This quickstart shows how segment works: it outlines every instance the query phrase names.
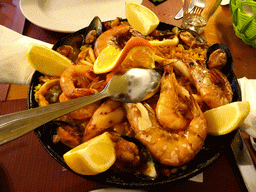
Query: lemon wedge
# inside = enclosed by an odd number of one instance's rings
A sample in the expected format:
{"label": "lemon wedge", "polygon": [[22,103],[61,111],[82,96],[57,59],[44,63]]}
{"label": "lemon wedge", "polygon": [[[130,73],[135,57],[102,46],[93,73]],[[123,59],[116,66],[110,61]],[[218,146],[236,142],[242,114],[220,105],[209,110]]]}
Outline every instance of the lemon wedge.
{"label": "lemon wedge", "polygon": [[209,110],[203,113],[207,121],[208,127],[208,133],[211,135],[215,135],[215,136],[227,134],[238,128],[244,121],[250,111],[250,105],[248,101],[244,101],[246,102],[235,102],[215,108]]}
{"label": "lemon wedge", "polygon": [[144,35],[148,35],[149,34],[154,30],[156,29],[159,24],[159,20],[155,13],[151,11],[151,10],[144,6],[133,2],[125,2],[125,13],[128,21],[131,26],[138,31]]}
{"label": "lemon wedge", "polygon": [[64,160],[69,167],[75,172],[79,174],[86,175],[95,175],[103,172],[109,169],[114,163],[116,159],[114,145],[111,139],[110,138],[110,134],[106,132],[102,134],[84,143],[83,143],[67,152],[63,155]]}
{"label": "lemon wedge", "polygon": [[28,61],[33,68],[42,73],[48,75],[56,76],[60,76],[65,69],[70,66],[72,66],[72,62],[67,58],[59,53],[45,46],[39,44],[33,43],[31,43],[28,48],[27,51],[26,56]]}

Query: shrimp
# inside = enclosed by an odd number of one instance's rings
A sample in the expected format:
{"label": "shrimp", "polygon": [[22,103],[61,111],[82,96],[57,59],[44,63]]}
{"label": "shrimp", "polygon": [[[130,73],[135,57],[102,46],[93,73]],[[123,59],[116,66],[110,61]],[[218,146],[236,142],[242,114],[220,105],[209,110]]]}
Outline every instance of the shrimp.
{"label": "shrimp", "polygon": [[194,61],[190,63],[190,70],[192,78],[193,78],[194,84],[197,90],[204,101],[210,108],[214,108],[230,103],[232,100],[233,94],[231,86],[226,77],[221,72],[216,69],[211,69],[211,71],[204,67]]}
{"label": "shrimp", "polygon": [[[88,65],[75,65],[66,69],[62,74],[60,78],[60,84],[63,91],[59,98],[60,102],[66,101],[72,99],[79,97],[85,96],[92,95],[103,90],[106,84],[105,80],[99,81],[96,77],[92,70],[92,67]],[[100,101],[98,101],[79,109],[74,111],[69,114],[70,117],[80,120],[85,119],[92,117],[93,114],[100,105]]]}
{"label": "shrimp", "polygon": [[184,114],[185,114],[186,111],[182,111],[182,104],[183,102],[181,97],[179,97],[178,92],[178,88],[176,80],[175,75],[176,74],[172,73],[166,76],[166,78],[164,75],[161,81],[161,89],[159,99],[156,106],[156,115],[160,123],[163,127],[165,129],[173,129],[175,130],[180,129],[184,129],[188,126],[189,122],[189,120],[185,118]]}
{"label": "shrimp", "polygon": [[[86,106],[71,112],[71,113],[68,114],[70,117],[75,119],[80,120],[86,119],[92,117],[92,116],[97,109],[100,105],[100,103],[102,102],[99,101],[95,102]],[[70,100],[70,98],[69,98],[63,93],[62,93],[59,98],[59,101],[62,102]]]}
{"label": "shrimp", "polygon": [[107,129],[114,126],[119,123],[123,121],[125,117],[125,113],[120,102],[109,99],[108,99],[96,110],[91,118],[84,131],[83,138],[84,142],[89,140],[102,133]]}
{"label": "shrimp", "polygon": [[64,70],[60,78],[60,85],[63,91],[67,97],[72,98],[91,95],[96,93],[99,92],[95,89],[90,88],[91,83],[96,79],[96,75],[93,71],[93,67],[88,65],[73,65]]}
{"label": "shrimp", "polygon": [[192,160],[201,149],[204,143],[205,139],[207,135],[207,123],[200,108],[194,99],[192,95],[187,99],[191,113],[193,117],[186,129],[182,130],[168,131],[162,128],[157,119],[154,111],[146,102],[144,105],[141,103],[125,103],[124,105],[127,112],[127,117],[135,133],[136,138],[146,145],[155,160],[159,161],[162,164],[168,166],[179,166],[184,164]]}
{"label": "shrimp", "polygon": [[215,80],[215,83],[222,89],[223,93],[226,97],[229,103],[232,101],[233,97],[233,93],[232,88],[230,83],[226,77],[219,69],[215,68],[210,68],[212,69],[209,69],[211,73]]}
{"label": "shrimp", "polygon": [[136,31],[134,29],[127,25],[119,25],[121,26],[117,26],[110,29],[101,34],[97,39],[95,43],[94,50],[96,56],[98,56],[101,51],[109,45],[112,45],[117,48],[122,49],[125,45],[128,40],[133,36],[137,36],[144,37]]}

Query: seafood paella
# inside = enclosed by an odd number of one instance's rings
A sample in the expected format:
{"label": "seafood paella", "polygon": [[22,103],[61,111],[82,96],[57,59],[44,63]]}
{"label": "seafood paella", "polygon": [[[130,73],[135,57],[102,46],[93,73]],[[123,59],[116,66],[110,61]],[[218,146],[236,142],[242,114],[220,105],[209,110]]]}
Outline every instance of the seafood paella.
{"label": "seafood paella", "polygon": [[[144,36],[130,26],[128,22],[117,18],[116,20],[104,23],[104,32],[99,34],[97,30],[91,29],[84,37],[84,42],[77,47],[73,44],[62,44],[56,47],[57,51],[71,60],[73,65],[65,70],[60,77],[44,75],[39,76],[39,84],[35,86],[34,97],[39,106],[43,106],[76,98],[95,94],[101,92],[113,75],[121,75],[131,68],[152,68],[160,73],[162,77],[159,89],[155,94],[145,100],[138,103],[122,103],[109,98],[101,100],[56,119],[57,129],[51,140],[54,144],[63,143],[69,150],[105,132],[110,133],[112,141],[115,145],[116,161],[111,169],[115,172],[126,172],[146,175],[154,178],[158,175],[170,176],[173,172],[177,171],[176,167],[186,170],[186,164],[193,160],[203,146],[207,135],[207,123],[204,117],[203,112],[209,109],[230,103],[233,98],[233,91],[227,78],[221,71],[227,62],[228,56],[224,50],[216,49],[207,59],[207,52],[210,45],[205,41],[201,41],[192,32],[182,30],[176,27],[166,30],[156,29],[151,34]],[[118,49],[122,50],[132,38],[140,38],[150,43],[149,47],[154,53],[154,65],[147,65],[143,63],[146,54],[137,55],[133,57],[127,57],[120,66],[106,73],[94,73],[93,66],[98,57],[105,48],[111,45]],[[147,165],[149,160],[154,162],[154,167],[157,173],[153,176],[148,174],[148,170],[153,168]]]}

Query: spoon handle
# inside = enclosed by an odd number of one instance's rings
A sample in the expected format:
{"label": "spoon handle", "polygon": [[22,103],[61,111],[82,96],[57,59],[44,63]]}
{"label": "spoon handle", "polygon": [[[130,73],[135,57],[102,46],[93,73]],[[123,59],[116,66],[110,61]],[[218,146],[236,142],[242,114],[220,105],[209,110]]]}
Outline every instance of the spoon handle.
{"label": "spoon handle", "polygon": [[110,96],[109,92],[106,89],[101,92],[97,94],[70,100],[69,101],[57,103],[42,107],[40,107],[2,116],[0,118],[0,145],[17,138],[25,134],[46,123],[59,117],[97,101],[106,97]]}

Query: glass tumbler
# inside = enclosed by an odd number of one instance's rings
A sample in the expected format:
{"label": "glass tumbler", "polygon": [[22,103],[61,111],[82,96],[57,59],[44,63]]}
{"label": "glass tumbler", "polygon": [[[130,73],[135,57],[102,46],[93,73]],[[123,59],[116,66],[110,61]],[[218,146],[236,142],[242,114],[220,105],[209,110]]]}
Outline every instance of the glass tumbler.
{"label": "glass tumbler", "polygon": [[192,30],[198,33],[202,32],[211,16],[212,16],[220,4],[221,2],[221,0],[184,0],[184,3],[183,8],[184,14],[183,18],[182,25],[183,28]]}

